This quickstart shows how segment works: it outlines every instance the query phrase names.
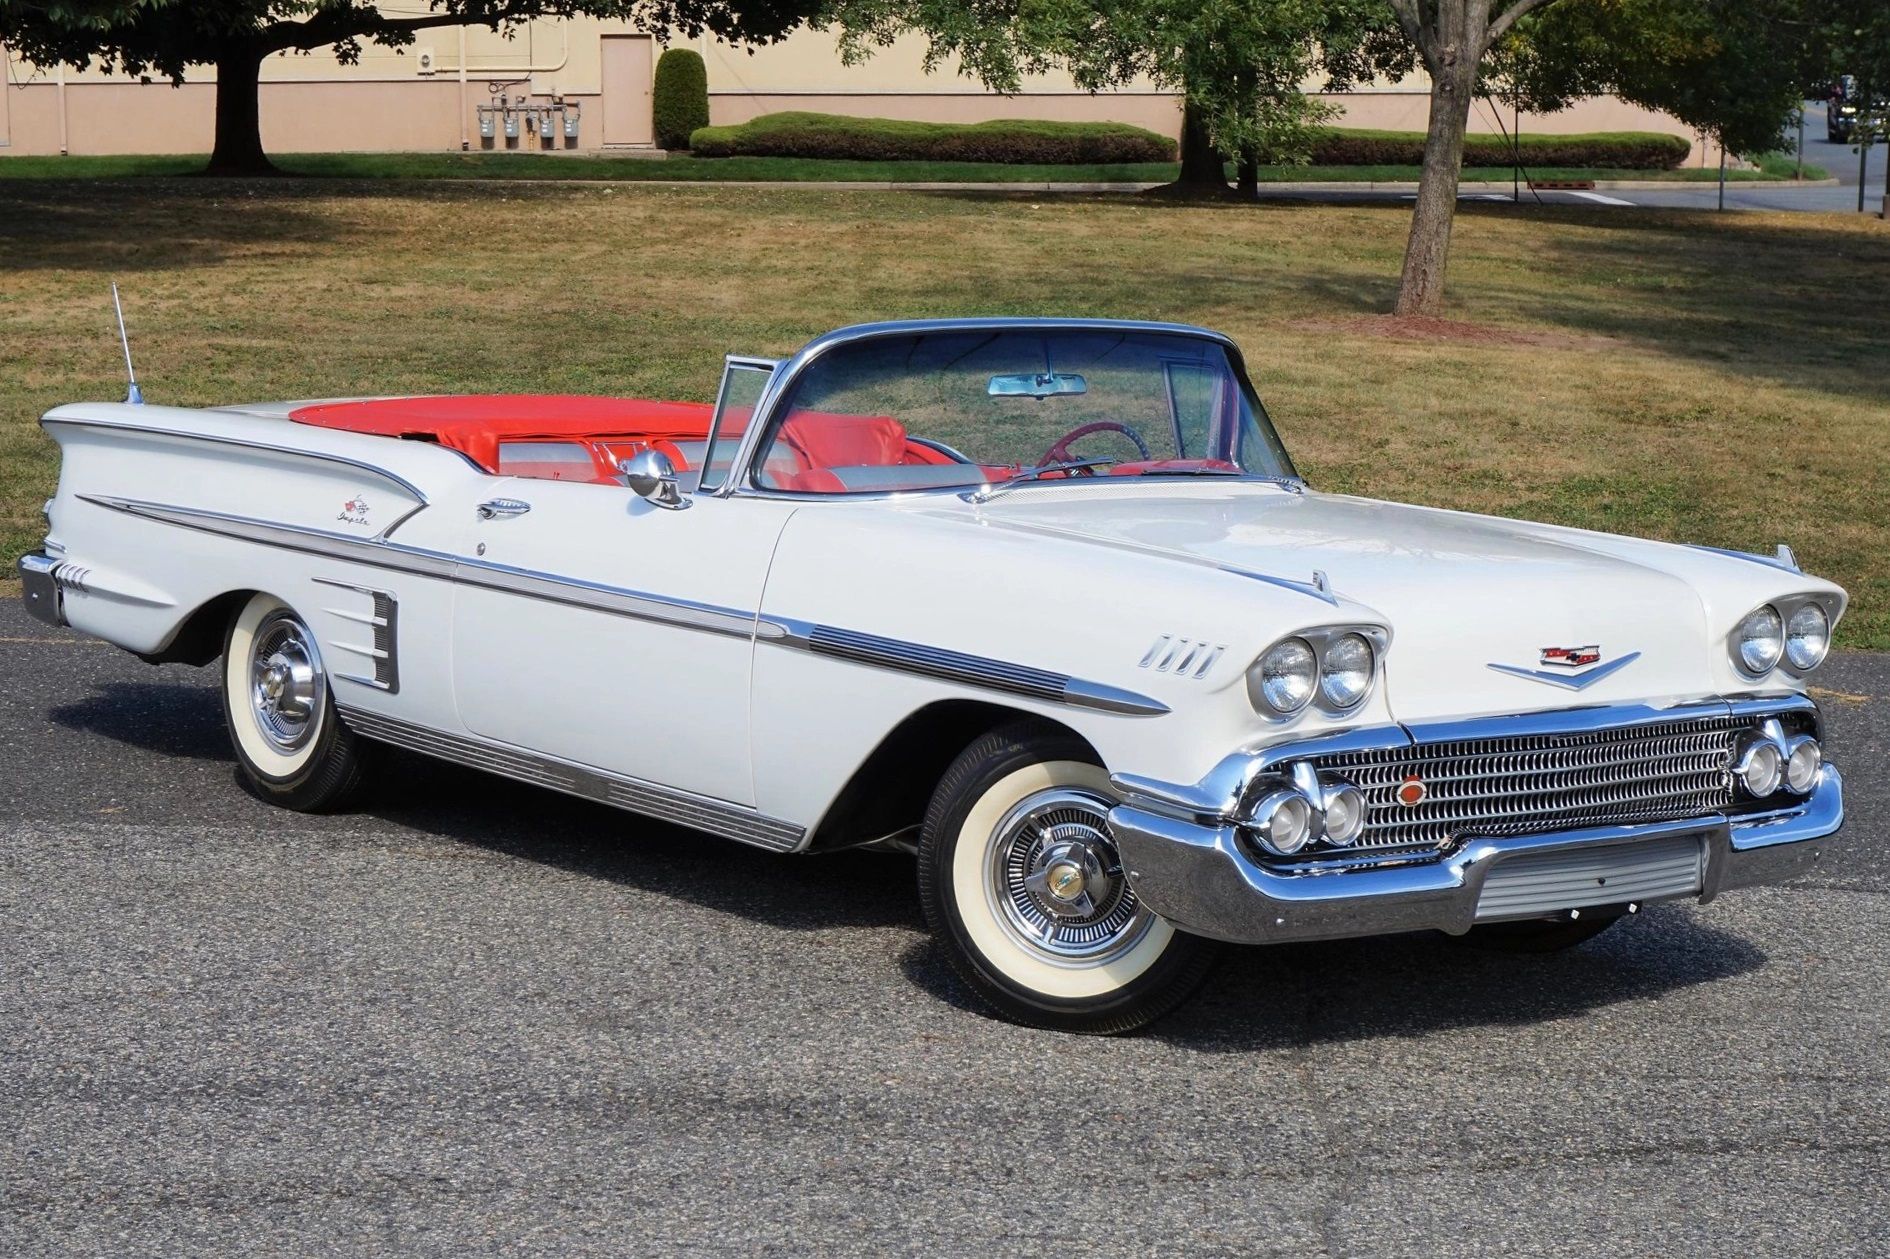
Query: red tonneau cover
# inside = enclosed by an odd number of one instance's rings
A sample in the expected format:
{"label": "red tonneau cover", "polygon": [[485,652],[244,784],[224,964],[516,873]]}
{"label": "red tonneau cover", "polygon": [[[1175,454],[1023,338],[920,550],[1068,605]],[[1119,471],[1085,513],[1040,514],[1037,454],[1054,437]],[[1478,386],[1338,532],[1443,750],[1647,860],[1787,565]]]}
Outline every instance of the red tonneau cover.
{"label": "red tonneau cover", "polygon": [[613,438],[683,440],[705,439],[713,410],[711,404],[572,395],[459,395],[400,398],[318,404],[295,409],[288,417],[295,422],[362,433],[435,441],[463,452],[488,471],[497,472],[500,441],[560,437],[589,441]]}

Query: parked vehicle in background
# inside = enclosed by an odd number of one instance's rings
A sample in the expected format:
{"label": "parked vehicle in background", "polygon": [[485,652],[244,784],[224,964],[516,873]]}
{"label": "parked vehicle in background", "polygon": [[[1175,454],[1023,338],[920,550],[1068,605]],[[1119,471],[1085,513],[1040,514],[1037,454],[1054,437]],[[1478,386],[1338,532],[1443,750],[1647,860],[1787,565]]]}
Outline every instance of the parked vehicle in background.
{"label": "parked vehicle in background", "polygon": [[421,397],[209,408],[78,403],[44,417],[64,456],[45,547],[21,562],[28,608],[156,661],[218,666],[235,756],[257,794],[291,809],[340,808],[387,743],[784,853],[871,847],[915,854],[926,921],[965,982],[1005,1017],[1059,1029],[1119,1033],[1159,1017],[1202,981],[1220,941],[1259,944],[1431,929],[1515,949],[1566,948],[1657,900],[1701,900],[1803,871],[1842,819],[1841,784],[1806,686],[1846,605],[1845,592],[1779,556],[1725,552],[1316,492],[1295,471],[1229,338],[1196,327],[1109,321],[983,319],[865,325],[823,335],[786,361],[730,357],[716,405],[597,398]]}

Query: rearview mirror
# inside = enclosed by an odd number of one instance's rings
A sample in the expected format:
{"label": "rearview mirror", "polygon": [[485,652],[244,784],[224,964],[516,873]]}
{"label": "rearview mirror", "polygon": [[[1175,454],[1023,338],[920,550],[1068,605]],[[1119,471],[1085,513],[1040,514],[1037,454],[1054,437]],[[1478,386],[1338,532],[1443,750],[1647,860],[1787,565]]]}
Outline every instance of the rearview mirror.
{"label": "rearview mirror", "polygon": [[1044,372],[992,376],[988,382],[988,395],[995,397],[1028,397],[1036,399],[1065,395],[1079,395],[1088,392],[1085,378],[1078,374]]}
{"label": "rearview mirror", "polygon": [[655,449],[645,449],[621,465],[626,485],[636,494],[660,507],[679,510],[690,505],[680,491],[676,469],[668,456]]}

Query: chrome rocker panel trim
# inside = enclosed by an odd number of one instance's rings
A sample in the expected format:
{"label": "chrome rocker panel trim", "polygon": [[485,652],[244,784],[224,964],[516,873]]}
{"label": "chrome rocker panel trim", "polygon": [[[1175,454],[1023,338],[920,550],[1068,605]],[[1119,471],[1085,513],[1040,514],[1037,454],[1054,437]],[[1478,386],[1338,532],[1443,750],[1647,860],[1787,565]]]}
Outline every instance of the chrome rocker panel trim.
{"label": "chrome rocker panel trim", "polygon": [[26,611],[35,618],[49,625],[62,628],[67,625],[63,607],[63,597],[56,571],[62,562],[42,552],[32,552],[18,560],[18,570],[22,585],[21,598]]}
{"label": "chrome rocker panel trim", "polygon": [[807,837],[806,827],[739,805],[572,763],[519,748],[453,734],[349,706],[337,706],[342,720],[360,735],[441,759],[575,796],[586,798],[632,813],[655,818],[777,852],[800,850]]}
{"label": "chrome rocker panel trim", "polygon": [[[1236,826],[1230,821],[1208,824],[1126,803],[1111,811],[1108,822],[1138,896],[1155,912],[1194,934],[1239,943],[1332,939],[1425,930],[1462,934],[1476,923],[1479,900],[1492,870],[1511,858],[1693,836],[1701,841],[1705,865],[1697,899],[1704,904],[1725,890],[1780,881],[1802,873],[1820,858],[1816,841],[1837,831],[1843,822],[1841,774],[1827,762],[1811,794],[1797,807],[1755,818],[1714,816],[1652,824],[1600,826],[1558,833],[1497,840],[1471,840],[1439,861],[1336,872],[1281,873],[1265,868],[1243,855]],[[1598,891],[1570,908],[1610,903]]]}

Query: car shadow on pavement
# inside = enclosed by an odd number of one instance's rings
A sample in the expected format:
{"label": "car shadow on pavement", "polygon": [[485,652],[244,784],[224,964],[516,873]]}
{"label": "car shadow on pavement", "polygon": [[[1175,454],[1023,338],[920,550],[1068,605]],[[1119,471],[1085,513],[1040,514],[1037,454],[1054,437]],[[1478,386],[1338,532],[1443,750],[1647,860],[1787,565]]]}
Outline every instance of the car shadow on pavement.
{"label": "car shadow on pavement", "polygon": [[91,734],[162,756],[233,762],[230,740],[216,689],[209,685],[185,685],[112,681],[94,683],[92,693],[49,710],[48,719],[58,726]]}
{"label": "car shadow on pavement", "polygon": [[[1749,973],[1766,964],[1766,954],[1748,941],[1706,925],[1688,907],[1656,906],[1582,946],[1556,955],[1513,955],[1474,948],[1440,935],[1418,934],[1266,947],[1231,947],[1197,994],[1142,1034],[1164,1042],[1198,1051],[1243,1053],[1395,1037],[1410,1038],[1465,1028],[1546,1023]],[[933,941],[916,944],[902,958],[904,973],[915,984],[955,1007],[984,1010],[958,979]]]}

